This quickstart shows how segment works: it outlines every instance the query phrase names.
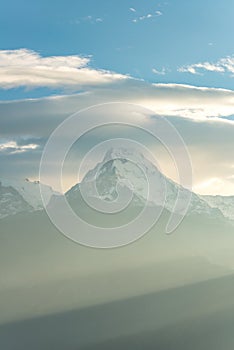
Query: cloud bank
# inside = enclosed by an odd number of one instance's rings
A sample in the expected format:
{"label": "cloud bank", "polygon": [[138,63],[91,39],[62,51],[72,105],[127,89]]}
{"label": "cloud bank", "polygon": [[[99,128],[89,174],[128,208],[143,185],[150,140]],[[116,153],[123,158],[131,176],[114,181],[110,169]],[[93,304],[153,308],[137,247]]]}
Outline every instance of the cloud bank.
{"label": "cloud bank", "polygon": [[[157,122],[154,118],[158,114],[165,115],[178,130],[187,144],[192,159],[194,174],[194,189],[200,193],[227,194],[234,194],[234,170],[233,165],[234,131],[234,91],[174,84],[148,84],[144,82],[130,79],[109,88],[103,86],[77,94],[22,101],[10,101],[0,103],[0,141],[1,145],[0,154],[3,176],[16,173],[25,177],[39,178],[37,174],[42,148],[49,136],[58,125],[70,115],[84,108],[97,104],[119,101],[141,105],[152,110],[151,115],[142,120],[142,124]],[[177,178],[171,163],[160,149],[152,144],[152,150],[160,162],[160,166],[165,174],[176,181]],[[41,145],[34,149],[30,145]],[[126,122],[130,119],[126,112]],[[27,140],[19,143],[19,138]],[[27,149],[24,145],[29,145]]]}
{"label": "cloud bank", "polygon": [[31,88],[45,87],[52,88],[64,88],[76,90],[89,86],[105,85],[127,79],[127,76],[104,70],[93,69],[89,66],[90,62],[90,57],[72,56],[57,56],[43,57],[34,51],[26,49],[20,49],[18,50],[0,50],[0,74],[1,78],[0,83],[0,88],[7,89],[22,87]]}

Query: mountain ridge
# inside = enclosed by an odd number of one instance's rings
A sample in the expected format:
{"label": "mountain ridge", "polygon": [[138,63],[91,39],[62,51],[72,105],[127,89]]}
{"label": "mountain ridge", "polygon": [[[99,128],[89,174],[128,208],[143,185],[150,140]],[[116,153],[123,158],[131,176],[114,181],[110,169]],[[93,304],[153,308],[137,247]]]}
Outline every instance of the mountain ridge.
{"label": "mountain ridge", "polygon": [[[134,205],[140,205],[161,206],[171,212],[173,211],[177,199],[178,191],[182,191],[184,196],[191,195],[188,213],[199,213],[211,216],[219,216],[227,220],[234,221],[234,196],[227,197],[217,196],[203,196],[195,193],[184,188],[162,174],[154,164],[141,153],[134,150],[120,148],[112,148],[107,151],[101,162],[97,163],[95,167],[87,172],[81,182],[76,184],[69,189],[65,194],[68,200],[72,199],[74,201],[83,193],[91,198],[96,197],[110,203],[119,200],[120,194],[126,197],[129,192],[133,193],[133,201]],[[44,209],[40,192],[40,186],[43,186],[43,193],[46,194],[46,205],[56,205],[56,201],[61,194],[55,191],[49,186],[42,184],[38,181],[31,181],[27,179],[21,180],[9,180],[0,178],[0,218],[16,214],[23,211],[31,212]],[[163,184],[165,185],[167,191],[164,191]]]}

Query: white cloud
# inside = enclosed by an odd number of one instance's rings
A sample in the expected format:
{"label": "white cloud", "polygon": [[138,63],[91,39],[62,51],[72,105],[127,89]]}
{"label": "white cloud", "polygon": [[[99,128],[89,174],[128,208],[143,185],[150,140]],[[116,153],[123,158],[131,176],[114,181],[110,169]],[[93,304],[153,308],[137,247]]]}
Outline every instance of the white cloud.
{"label": "white cloud", "polygon": [[11,154],[22,153],[30,150],[34,150],[39,147],[39,145],[30,143],[31,144],[22,145],[18,145],[16,141],[9,141],[1,143],[0,144],[0,152],[8,152],[6,153]]}
{"label": "white cloud", "polygon": [[149,19],[156,18],[154,17],[162,16],[162,12],[161,11],[157,11],[153,14],[151,13],[144,15],[140,16],[132,20],[132,22],[137,23],[139,21],[143,21]]}
{"label": "white cloud", "polygon": [[179,72],[187,72],[193,74],[201,74],[205,72],[206,71],[220,73],[228,73],[232,75],[233,77],[234,73],[234,56],[228,56],[226,57],[221,59],[214,63],[210,62],[203,62],[189,65],[183,66],[178,69]]}
{"label": "white cloud", "polygon": [[155,12],[157,16],[162,16],[163,15],[161,11],[157,11]]}
{"label": "white cloud", "polygon": [[132,7],[128,9],[132,12],[136,12],[136,9]]}
{"label": "white cloud", "polygon": [[154,74],[161,75],[165,75],[166,74],[166,70],[164,67],[160,70],[155,69],[157,68],[153,68],[152,71]]}
{"label": "white cloud", "polygon": [[152,14],[149,14],[141,16],[137,19],[141,21],[142,21],[146,19],[152,18]]}
{"label": "white cloud", "polygon": [[175,116],[201,121],[205,120],[208,122],[218,122],[234,124],[233,120],[223,119],[234,114],[234,91],[222,89],[201,87],[178,84],[153,84],[155,91],[153,95],[153,88],[150,94],[145,98],[144,105],[147,103],[148,107],[151,108],[160,114]]}
{"label": "white cloud", "polygon": [[93,86],[97,85],[108,84],[126,79],[128,78],[123,75],[108,71],[94,69],[89,66],[90,61],[90,57],[83,57],[75,55],[71,56],[58,56],[42,57],[37,52],[26,49],[21,49],[17,50],[0,50],[0,74],[1,78],[0,83],[0,88],[7,89],[22,87],[35,88],[39,87],[77,89],[86,86]]}
{"label": "white cloud", "polygon": [[76,19],[72,20],[70,20],[70,24],[78,25],[79,24],[87,22],[91,24],[99,23],[103,22],[103,18],[99,17],[91,16],[93,15],[90,15]]}

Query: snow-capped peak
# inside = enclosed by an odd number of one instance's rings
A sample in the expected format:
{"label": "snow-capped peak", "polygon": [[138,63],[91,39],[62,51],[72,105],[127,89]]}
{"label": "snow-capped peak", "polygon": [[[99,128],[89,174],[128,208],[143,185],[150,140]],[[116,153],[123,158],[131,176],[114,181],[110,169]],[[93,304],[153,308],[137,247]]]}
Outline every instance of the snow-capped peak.
{"label": "snow-capped peak", "polygon": [[[122,147],[117,148],[108,150],[105,155],[102,162],[98,163],[95,168],[89,171],[85,176],[81,184],[85,190],[82,192],[89,196],[97,196],[97,192],[101,199],[114,200],[118,197],[118,186],[125,186],[133,192],[134,196],[138,198],[140,202],[144,201],[149,205],[163,206],[170,211],[174,209],[178,193],[181,190],[186,198],[189,190],[182,187],[166,177],[161,173],[155,165],[140,152]],[[194,212],[207,214],[211,214],[215,211],[208,205],[208,203],[192,192],[189,213]],[[178,214],[181,208],[177,208]]]}
{"label": "snow-capped peak", "polygon": [[146,171],[154,173],[157,171],[158,173],[158,169],[154,166],[152,162],[147,159],[141,152],[134,149],[129,148],[127,149],[123,147],[120,147],[116,148],[112,148],[107,151],[105,155],[102,163],[105,163],[111,160],[118,160],[118,159],[131,161],[131,162],[136,164],[141,167]]}
{"label": "snow-capped peak", "polygon": [[158,204],[162,204],[164,196],[164,188],[163,183],[164,179],[162,175],[154,165],[141,153],[131,149],[120,148],[110,149],[105,155],[102,162],[98,163],[95,168],[87,173],[82,182],[82,186],[85,186],[85,190],[92,196],[92,185],[95,181],[98,193],[103,199],[113,200],[118,196],[117,189],[117,185],[128,187],[131,191],[141,199],[150,203],[155,203],[156,199]]}
{"label": "snow-capped peak", "polygon": [[210,195],[202,195],[204,196],[199,196],[204,200],[213,208],[217,208],[221,211],[224,216],[225,217],[233,221],[234,221],[234,196],[230,196]]}
{"label": "snow-capped peak", "polygon": [[[27,179],[0,179],[0,183],[1,182],[3,186],[8,187],[10,186],[17,190],[19,194],[23,197],[25,201],[29,203],[35,210],[38,209],[42,208],[42,203],[40,191],[39,181],[30,181],[30,180],[26,178]],[[54,193],[53,189],[50,187],[46,185],[42,185],[47,195],[46,198],[46,203],[48,203],[51,197]]]}
{"label": "snow-capped peak", "polygon": [[[24,211],[30,211],[39,210],[43,209],[43,205],[40,192],[40,186],[39,181],[31,181],[28,179],[10,179],[0,178],[0,217],[3,217],[14,214]],[[46,185],[42,185],[46,194],[46,203],[48,204],[51,198],[55,193],[52,188]]]}

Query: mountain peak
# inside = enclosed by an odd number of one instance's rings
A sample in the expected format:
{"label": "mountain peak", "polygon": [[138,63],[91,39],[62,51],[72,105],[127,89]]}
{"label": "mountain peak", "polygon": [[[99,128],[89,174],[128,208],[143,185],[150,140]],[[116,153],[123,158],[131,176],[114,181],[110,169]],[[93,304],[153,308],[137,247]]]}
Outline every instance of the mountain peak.
{"label": "mountain peak", "polygon": [[[126,193],[132,192],[135,204],[146,204],[152,206],[160,206],[164,207],[171,212],[175,209],[178,193],[182,191],[185,197],[189,190],[174,182],[161,173],[157,167],[146,157],[139,151],[135,149],[120,147],[115,148],[110,148],[103,157],[103,160],[92,169],[87,172],[80,184],[73,187],[67,193],[68,197],[75,198],[79,195],[80,191],[88,197],[97,198],[108,201],[114,201],[119,195],[119,189],[123,195],[126,187]],[[195,212],[209,215],[213,215],[215,210],[204,200],[192,192],[191,202],[189,208],[189,213]],[[177,206],[178,215],[180,212],[181,208]]]}
{"label": "mountain peak", "polygon": [[104,157],[103,161],[107,161],[113,159],[121,158],[122,159],[128,158],[139,159],[144,159],[144,157],[142,153],[135,150],[136,149],[130,148],[126,148],[119,146],[121,147],[115,147],[117,148],[112,147],[108,150],[107,151]]}
{"label": "mountain peak", "polygon": [[44,208],[41,197],[40,186],[43,186],[44,190],[46,194],[46,203],[48,204],[53,194],[56,194],[50,186],[40,184],[39,181],[30,181],[28,178],[24,179],[10,179],[0,178],[0,207],[3,208],[0,212],[0,217],[4,217],[10,215],[25,211],[29,211],[40,210]]}
{"label": "mountain peak", "polygon": [[154,164],[152,159],[151,161],[139,150],[137,150],[133,148],[125,148],[120,146],[115,148],[113,147],[108,150],[105,155],[103,159],[102,164],[112,160],[121,160],[121,163],[125,163],[128,161],[133,163],[139,167],[141,167],[143,171],[149,171],[154,173],[159,171],[158,170],[157,168]]}
{"label": "mountain peak", "polygon": [[[158,170],[142,153],[134,149],[128,149],[121,147],[116,148],[112,148],[106,152],[102,162],[98,163],[95,168],[89,171],[85,176],[82,182],[82,185],[90,189],[89,193],[92,195],[91,189],[95,181],[95,186],[100,196],[109,200],[114,200],[118,196],[117,189],[118,186],[126,187],[137,196],[147,202],[154,202],[157,198],[157,204],[162,204],[163,194],[162,180],[164,179],[162,174]],[[88,187],[87,184],[93,184]]]}

